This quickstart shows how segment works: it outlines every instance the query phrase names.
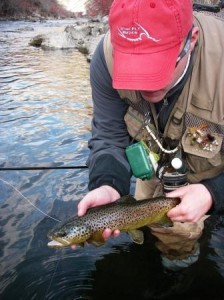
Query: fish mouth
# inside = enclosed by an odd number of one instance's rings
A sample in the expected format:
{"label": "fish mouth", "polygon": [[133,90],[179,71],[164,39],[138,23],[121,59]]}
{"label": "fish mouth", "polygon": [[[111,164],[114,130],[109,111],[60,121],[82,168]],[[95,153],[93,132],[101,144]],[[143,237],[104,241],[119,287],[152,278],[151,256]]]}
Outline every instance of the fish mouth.
{"label": "fish mouth", "polygon": [[58,240],[53,239],[49,242],[48,242],[47,246],[51,248],[59,248],[63,247],[71,245],[70,244],[70,242],[66,240],[62,239]]}
{"label": "fish mouth", "polygon": [[48,242],[47,246],[51,248],[55,248],[64,247],[65,245],[57,241],[53,240],[53,241]]}

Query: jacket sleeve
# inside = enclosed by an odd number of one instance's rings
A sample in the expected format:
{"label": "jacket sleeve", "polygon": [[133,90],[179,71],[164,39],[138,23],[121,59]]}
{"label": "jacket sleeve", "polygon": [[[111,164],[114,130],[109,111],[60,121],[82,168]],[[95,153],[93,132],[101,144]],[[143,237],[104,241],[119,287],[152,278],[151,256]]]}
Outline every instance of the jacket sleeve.
{"label": "jacket sleeve", "polygon": [[204,184],[211,194],[213,199],[213,206],[209,213],[213,214],[224,213],[224,197],[223,199],[224,191],[224,174],[223,172],[216,177],[209,179],[204,180],[200,183]]}
{"label": "jacket sleeve", "polygon": [[124,116],[127,110],[128,106],[120,97],[117,91],[112,88],[112,82],[111,77],[107,69],[103,51],[103,39],[98,46],[91,62],[90,71],[90,80],[92,89],[93,109],[92,132],[92,137],[89,142],[90,155],[87,161],[87,164],[89,168],[89,191],[106,184],[113,187],[122,195],[129,194],[131,172],[130,167],[127,161],[124,150],[130,144],[130,137],[127,131],[126,125],[124,121]]}

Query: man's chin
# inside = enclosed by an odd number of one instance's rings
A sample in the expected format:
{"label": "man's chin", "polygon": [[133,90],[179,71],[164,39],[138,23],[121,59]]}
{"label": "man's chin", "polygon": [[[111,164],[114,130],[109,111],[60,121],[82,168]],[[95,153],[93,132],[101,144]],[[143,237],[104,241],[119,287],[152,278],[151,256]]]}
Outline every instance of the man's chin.
{"label": "man's chin", "polygon": [[151,94],[153,95],[148,95],[142,94],[142,96],[144,99],[145,100],[148,102],[153,103],[157,103],[161,101],[161,99],[162,101],[165,95],[164,96],[162,95],[155,95]]}

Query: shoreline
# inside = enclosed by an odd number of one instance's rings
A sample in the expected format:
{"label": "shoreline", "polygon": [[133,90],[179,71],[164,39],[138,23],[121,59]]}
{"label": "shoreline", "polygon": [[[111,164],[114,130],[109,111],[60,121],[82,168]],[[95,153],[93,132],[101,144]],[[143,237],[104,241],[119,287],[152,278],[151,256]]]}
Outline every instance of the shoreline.
{"label": "shoreline", "polygon": [[[65,19],[72,20],[76,20],[81,18],[79,17],[47,17],[31,16],[17,17],[13,16],[15,17],[0,17],[0,21],[20,21],[33,22],[33,23],[37,22],[41,22],[59,20],[67,20]],[[83,18],[85,17],[80,17]]]}

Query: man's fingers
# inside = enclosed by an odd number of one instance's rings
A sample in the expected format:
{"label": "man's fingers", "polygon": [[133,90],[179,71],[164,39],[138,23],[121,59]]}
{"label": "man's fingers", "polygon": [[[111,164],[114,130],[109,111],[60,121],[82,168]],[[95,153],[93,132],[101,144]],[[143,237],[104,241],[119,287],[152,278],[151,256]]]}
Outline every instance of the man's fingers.
{"label": "man's fingers", "polygon": [[82,206],[83,207],[78,208],[78,215],[79,217],[83,216],[86,212],[87,209],[86,208]]}
{"label": "man's fingers", "polygon": [[120,231],[118,230],[116,230],[112,231],[112,230],[108,228],[106,229],[105,229],[102,235],[105,240],[108,240],[111,236],[116,237],[118,237],[120,235]]}
{"label": "man's fingers", "polygon": [[120,231],[118,230],[114,230],[113,235],[113,237],[118,237],[120,235]]}
{"label": "man's fingers", "polygon": [[88,208],[92,206],[91,199],[86,199],[86,200],[79,202],[78,207],[78,215],[79,217],[83,216],[86,212]]}
{"label": "man's fingers", "polygon": [[77,245],[73,244],[75,245],[71,245],[71,249],[74,250],[78,249],[77,248]]}
{"label": "man's fingers", "polygon": [[112,230],[108,228],[106,229],[105,229],[103,233],[102,234],[102,235],[104,239],[104,240],[108,240],[111,236],[112,232]]}

